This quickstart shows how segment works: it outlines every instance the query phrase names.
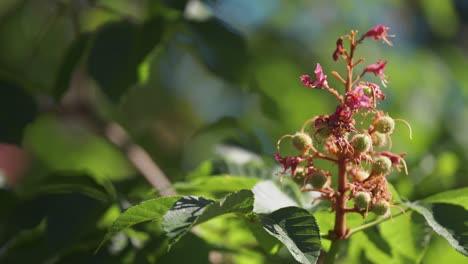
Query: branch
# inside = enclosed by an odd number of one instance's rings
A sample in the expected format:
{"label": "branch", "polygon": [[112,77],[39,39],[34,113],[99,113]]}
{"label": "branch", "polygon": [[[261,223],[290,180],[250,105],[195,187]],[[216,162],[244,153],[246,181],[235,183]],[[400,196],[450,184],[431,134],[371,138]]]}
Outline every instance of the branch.
{"label": "branch", "polygon": [[69,92],[64,100],[64,103],[58,108],[46,109],[60,115],[72,117],[79,119],[99,135],[106,139],[124,154],[128,160],[139,173],[144,176],[147,181],[158,191],[161,196],[165,196],[176,195],[176,191],[173,188],[169,179],[155,162],[151,158],[151,157],[145,149],[134,142],[132,140],[126,131],[117,123],[106,119],[99,115],[90,98],[89,93],[89,89],[87,84],[88,78],[82,69],[78,68],[73,74]]}

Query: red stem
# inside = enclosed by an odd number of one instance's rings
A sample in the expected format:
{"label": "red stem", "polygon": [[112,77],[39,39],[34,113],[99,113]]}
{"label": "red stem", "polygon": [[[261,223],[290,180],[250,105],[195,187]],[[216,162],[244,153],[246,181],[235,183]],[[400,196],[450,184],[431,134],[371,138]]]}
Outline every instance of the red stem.
{"label": "red stem", "polygon": [[347,182],[346,173],[346,164],[345,159],[341,156],[338,161],[338,192],[336,192],[337,197],[336,198],[336,209],[335,226],[334,231],[338,239],[345,239],[347,229],[346,224],[346,200],[347,202],[346,191]]}

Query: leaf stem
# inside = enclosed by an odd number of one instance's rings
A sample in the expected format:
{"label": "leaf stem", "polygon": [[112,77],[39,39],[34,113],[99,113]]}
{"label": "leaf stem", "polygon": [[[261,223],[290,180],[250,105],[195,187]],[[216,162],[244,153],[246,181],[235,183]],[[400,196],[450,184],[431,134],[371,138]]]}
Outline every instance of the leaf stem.
{"label": "leaf stem", "polygon": [[[355,233],[371,227],[379,224],[395,217],[397,217],[405,213],[405,211],[401,211],[393,215],[390,215],[390,217],[381,218],[370,222],[368,223],[355,228],[351,229],[347,235],[347,239],[348,238],[353,234]],[[412,209],[408,209],[406,210],[410,210]]]}

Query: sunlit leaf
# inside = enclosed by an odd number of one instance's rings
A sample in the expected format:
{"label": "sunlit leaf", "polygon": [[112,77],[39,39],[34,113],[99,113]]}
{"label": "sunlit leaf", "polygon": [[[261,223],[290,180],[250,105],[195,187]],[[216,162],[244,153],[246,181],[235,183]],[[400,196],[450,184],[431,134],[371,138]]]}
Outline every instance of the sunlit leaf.
{"label": "sunlit leaf", "polygon": [[280,241],[273,236],[272,236],[264,229],[259,217],[257,217],[259,216],[254,214],[245,219],[245,221],[247,225],[259,244],[263,249],[266,252],[270,254],[274,254],[279,250],[281,243]]}
{"label": "sunlit leaf", "polygon": [[408,261],[415,263],[419,263],[424,254],[432,234],[431,229],[421,215],[413,212],[407,212],[406,215],[402,215],[379,225],[380,234],[383,237],[390,247],[391,251],[391,255],[401,263]]}
{"label": "sunlit leaf", "polygon": [[156,220],[160,220],[165,213],[169,210],[178,199],[180,199],[180,196],[174,196],[170,197],[164,197],[148,200],[141,203],[137,205],[131,207],[126,210],[117,218],[109,229],[103,241],[104,242],[108,239],[113,235],[125,229],[142,222]]}
{"label": "sunlit leaf", "polygon": [[432,203],[445,203],[462,206],[463,207],[467,210],[468,210],[468,187],[464,188],[452,190],[440,193],[434,195],[424,199],[425,202]]}
{"label": "sunlit leaf", "polygon": [[270,213],[283,207],[298,206],[296,202],[279,189],[274,183],[273,181],[262,181],[257,183],[252,190],[255,195],[255,200],[254,211],[257,213]]}
{"label": "sunlit leaf", "polygon": [[282,242],[288,249],[295,259],[301,263],[315,263],[317,260],[321,250],[320,233],[318,226],[313,215],[304,209],[296,207],[284,207],[270,214],[260,216],[264,227],[270,234]]}
{"label": "sunlit leaf", "polygon": [[254,202],[253,193],[249,190],[242,190],[228,195],[220,201],[215,201],[201,197],[187,196],[180,199],[175,204],[163,217],[163,227],[169,238],[169,242],[171,245],[176,242],[194,226],[221,215],[229,213],[249,213],[252,211]]}

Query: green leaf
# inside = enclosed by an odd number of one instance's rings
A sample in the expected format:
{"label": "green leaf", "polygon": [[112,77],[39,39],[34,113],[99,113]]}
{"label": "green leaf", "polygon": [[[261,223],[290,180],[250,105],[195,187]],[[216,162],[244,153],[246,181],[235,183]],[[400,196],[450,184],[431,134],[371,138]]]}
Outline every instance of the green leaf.
{"label": "green leaf", "polygon": [[276,186],[273,181],[262,181],[257,183],[252,190],[255,195],[255,200],[254,213],[270,213],[281,208],[295,206],[297,206],[297,203]]}
{"label": "green leaf", "polygon": [[391,256],[399,263],[404,263],[408,261],[412,263],[420,263],[421,258],[423,257],[432,234],[431,229],[428,225],[425,220],[420,214],[412,212],[407,212],[406,215],[399,216],[394,218],[390,221],[383,222],[379,226],[380,233],[390,247],[391,251]]}
{"label": "green leaf", "polygon": [[445,203],[457,205],[461,206],[465,208],[465,210],[468,210],[468,187],[464,188],[439,193],[424,199],[425,202],[432,203]]}
{"label": "green leaf", "polygon": [[209,256],[210,248],[207,242],[203,239],[193,234],[188,233],[181,241],[171,248],[171,250],[162,256],[156,259],[156,263],[209,263]]}
{"label": "green leaf", "polygon": [[241,213],[243,214],[252,212],[254,199],[253,194],[250,190],[242,190],[228,195],[220,201],[216,201],[208,199],[202,197],[188,196],[182,198],[163,216],[163,228],[169,238],[169,244],[172,245],[176,242],[194,226],[221,215],[231,213]]}
{"label": "green leaf", "polygon": [[34,98],[28,94],[20,87],[13,83],[0,80],[0,124],[2,124],[2,128],[0,130],[0,142],[4,143],[19,144],[22,142],[23,135],[23,131],[28,124],[34,119],[37,113],[37,107]]}
{"label": "green leaf", "polygon": [[444,237],[450,244],[454,248],[463,255],[468,256],[468,225],[466,225],[466,219],[468,219],[468,212],[464,207],[451,204],[439,203],[429,204],[422,202],[407,202],[406,205],[415,211],[424,216],[430,227],[438,234]]}
{"label": "green leaf", "polygon": [[272,236],[264,229],[259,217],[255,214],[252,214],[250,217],[244,218],[247,225],[259,244],[266,253],[271,254],[275,254],[280,248],[281,242],[273,236]]}
{"label": "green leaf", "polygon": [[[343,261],[343,263],[366,263],[364,262],[373,263],[392,263],[392,257],[386,252],[381,250],[385,248],[381,246],[383,245],[378,245],[370,240],[369,235],[362,232],[357,232],[351,236],[346,257]],[[362,261],[364,257],[365,261]],[[365,252],[365,254],[362,253]]]}
{"label": "green leaf", "polygon": [[131,207],[126,210],[117,218],[109,229],[101,245],[108,239],[115,234],[123,230],[139,223],[147,221],[157,220],[161,219],[163,215],[167,212],[180,197],[181,196],[172,196],[170,197],[164,197],[148,200],[141,203],[137,205]]}
{"label": "green leaf", "polygon": [[42,177],[36,177],[39,179],[26,179],[22,186],[18,191],[22,198],[28,198],[30,199],[41,195],[54,194],[75,193],[79,193],[103,202],[108,202],[115,199],[115,191],[112,184],[109,180],[103,179],[99,182],[91,176],[84,174],[69,172],[58,172]]}
{"label": "green leaf", "polygon": [[196,51],[200,58],[210,71],[230,82],[238,82],[243,79],[247,71],[247,66],[249,58],[246,43],[242,36],[232,28],[217,19],[211,19],[203,22],[187,22],[189,32],[189,36]]}
{"label": "green leaf", "polygon": [[320,254],[321,245],[319,228],[313,215],[304,209],[296,207],[285,207],[266,215],[261,215],[261,220],[265,229],[273,236],[280,240],[288,249],[295,259],[301,263],[316,263],[317,260]]}
{"label": "green leaf", "polygon": [[70,85],[70,80],[72,76],[73,72],[79,64],[87,48],[91,38],[89,34],[82,34],[76,39],[74,41],[68,49],[65,55],[61,64],[59,72],[52,93],[55,99],[59,100],[67,90]]}
{"label": "green leaf", "polygon": [[122,95],[126,92],[129,87],[137,82],[137,76],[138,66],[150,52],[159,42],[163,31],[162,19],[156,18],[142,25],[138,25],[125,21],[111,23],[103,27],[97,34],[90,52],[87,66],[90,74],[98,83],[105,93],[114,101],[118,101]]}

